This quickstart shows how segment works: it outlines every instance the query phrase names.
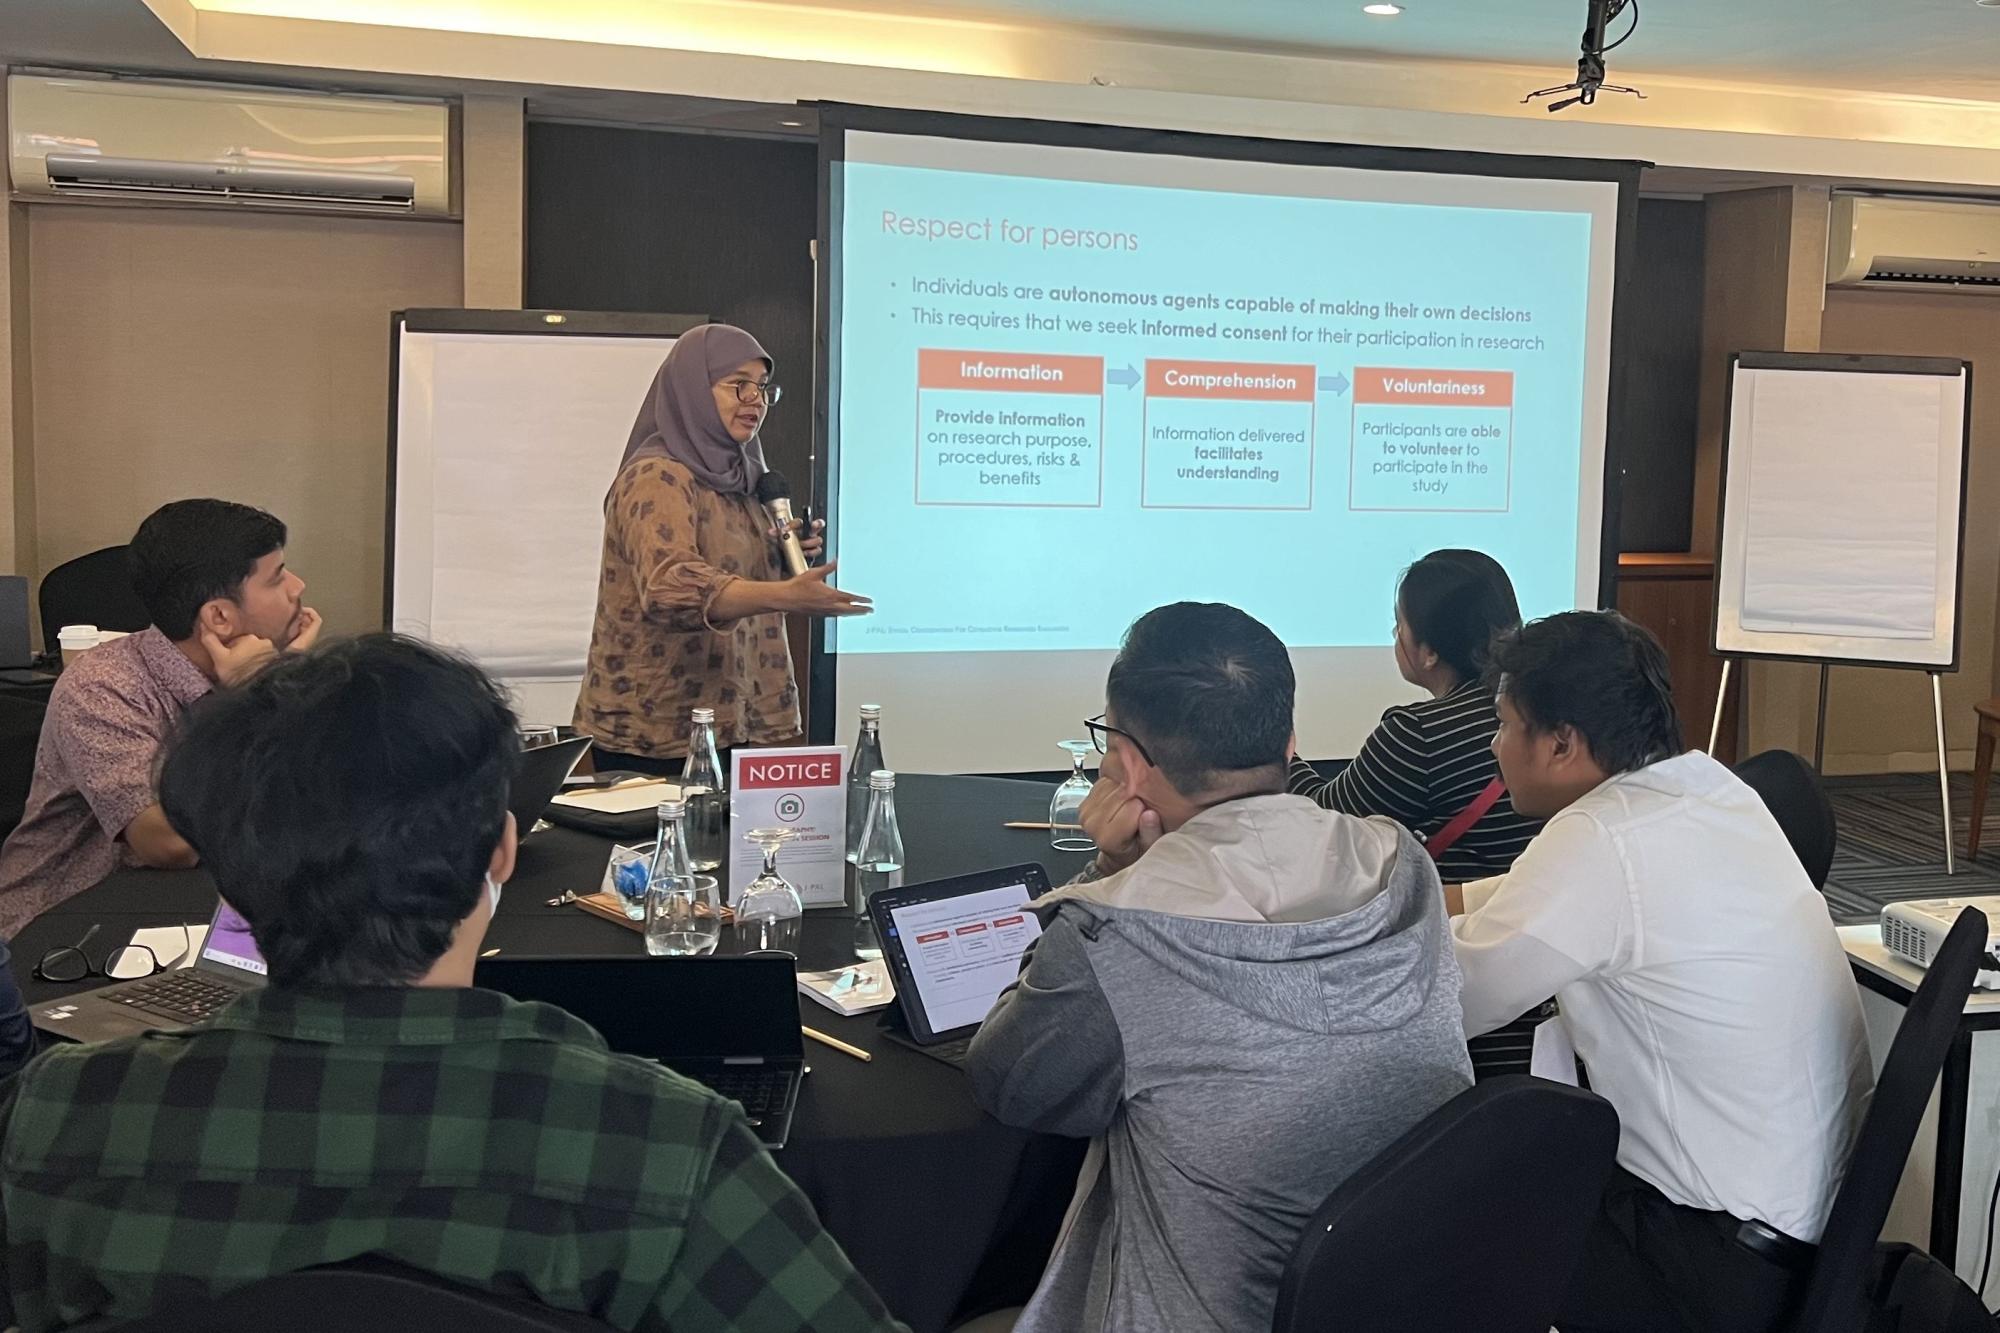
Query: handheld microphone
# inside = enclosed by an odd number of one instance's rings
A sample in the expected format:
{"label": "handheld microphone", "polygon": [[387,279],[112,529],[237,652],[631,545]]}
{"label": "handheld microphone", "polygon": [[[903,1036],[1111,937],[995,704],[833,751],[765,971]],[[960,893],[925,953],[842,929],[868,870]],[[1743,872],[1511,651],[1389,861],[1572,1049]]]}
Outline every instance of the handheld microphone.
{"label": "handheld microphone", "polygon": [[754,495],[783,534],[780,541],[784,562],[790,575],[795,577],[804,573],[808,567],[797,533],[791,529],[795,519],[791,502],[789,485],[783,475],[773,470],[768,470],[757,480]]}

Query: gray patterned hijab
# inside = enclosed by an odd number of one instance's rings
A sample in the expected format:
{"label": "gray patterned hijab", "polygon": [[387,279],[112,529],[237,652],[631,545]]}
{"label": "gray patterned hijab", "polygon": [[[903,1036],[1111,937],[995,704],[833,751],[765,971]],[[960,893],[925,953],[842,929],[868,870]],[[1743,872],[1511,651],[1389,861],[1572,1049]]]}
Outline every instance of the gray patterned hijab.
{"label": "gray patterned hijab", "polygon": [[721,420],[711,393],[712,386],[744,362],[759,358],[770,368],[774,361],[751,334],[731,324],[703,324],[680,336],[664,361],[640,409],[619,468],[620,473],[636,459],[665,456],[685,465],[701,485],[723,494],[752,494],[757,479],[767,470],[760,439],[755,437],[746,445],[737,443]]}

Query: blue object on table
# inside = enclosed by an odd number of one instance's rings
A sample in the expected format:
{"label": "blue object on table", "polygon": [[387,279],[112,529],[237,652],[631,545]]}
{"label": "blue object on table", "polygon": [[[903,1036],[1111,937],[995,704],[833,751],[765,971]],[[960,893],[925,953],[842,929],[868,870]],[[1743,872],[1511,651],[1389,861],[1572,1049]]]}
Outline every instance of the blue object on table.
{"label": "blue object on table", "polygon": [[648,867],[644,860],[635,859],[618,864],[614,872],[613,881],[615,889],[623,896],[630,899],[642,899],[646,892],[649,876]]}

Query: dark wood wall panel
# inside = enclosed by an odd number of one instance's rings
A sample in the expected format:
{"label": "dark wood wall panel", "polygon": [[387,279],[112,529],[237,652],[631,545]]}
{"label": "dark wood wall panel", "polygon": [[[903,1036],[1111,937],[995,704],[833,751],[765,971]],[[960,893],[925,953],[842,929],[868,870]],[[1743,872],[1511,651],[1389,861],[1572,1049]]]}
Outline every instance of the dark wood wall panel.
{"label": "dark wood wall panel", "polygon": [[1634,322],[1623,412],[1613,426],[1617,456],[1623,468],[1620,520],[1621,550],[1644,552],[1684,552],[1690,546],[1697,432],[1704,253],[1704,205],[1699,201],[1641,199],[1639,208],[1638,257],[1624,294],[1639,307],[1640,316]]}
{"label": "dark wood wall panel", "polygon": [[[1660,640],[1669,660],[1675,703],[1687,749],[1704,749],[1708,743],[1723,660],[1711,651],[1714,589],[1714,562],[1697,557],[1628,555],[1620,563],[1617,603],[1620,613],[1651,631]],[[1731,703],[1725,714],[1717,755],[1725,764],[1734,762],[1737,746],[1736,710],[1740,689],[1732,682]]]}

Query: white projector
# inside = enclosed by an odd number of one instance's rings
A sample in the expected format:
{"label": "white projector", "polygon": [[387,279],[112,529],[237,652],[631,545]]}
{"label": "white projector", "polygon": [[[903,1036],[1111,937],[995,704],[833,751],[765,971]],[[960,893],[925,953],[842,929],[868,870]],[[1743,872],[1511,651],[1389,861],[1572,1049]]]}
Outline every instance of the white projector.
{"label": "white projector", "polygon": [[1987,953],[1974,983],[1977,989],[2000,990],[2000,917],[2000,894],[1960,898],[1947,898],[1894,903],[1884,908],[1881,918],[1882,942],[1887,951],[1927,968],[1963,908],[1972,907],[1984,913],[1989,921]]}

